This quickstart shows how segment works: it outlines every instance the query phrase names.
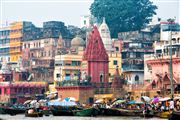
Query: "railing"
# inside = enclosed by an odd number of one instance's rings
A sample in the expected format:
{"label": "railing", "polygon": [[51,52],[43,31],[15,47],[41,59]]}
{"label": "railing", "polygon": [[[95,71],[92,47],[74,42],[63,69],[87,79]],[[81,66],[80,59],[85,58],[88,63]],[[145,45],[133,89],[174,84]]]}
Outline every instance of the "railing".
{"label": "railing", "polygon": [[91,86],[91,83],[90,82],[75,80],[68,80],[66,81],[65,79],[64,81],[58,82],[56,82],[56,87],[62,87],[75,86]]}

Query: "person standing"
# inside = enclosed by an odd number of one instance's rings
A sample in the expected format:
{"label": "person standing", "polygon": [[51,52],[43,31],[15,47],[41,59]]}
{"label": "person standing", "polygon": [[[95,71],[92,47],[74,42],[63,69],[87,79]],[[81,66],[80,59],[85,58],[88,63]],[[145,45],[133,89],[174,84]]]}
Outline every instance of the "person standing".
{"label": "person standing", "polygon": [[169,105],[169,108],[172,112],[174,109],[174,102],[172,98]]}

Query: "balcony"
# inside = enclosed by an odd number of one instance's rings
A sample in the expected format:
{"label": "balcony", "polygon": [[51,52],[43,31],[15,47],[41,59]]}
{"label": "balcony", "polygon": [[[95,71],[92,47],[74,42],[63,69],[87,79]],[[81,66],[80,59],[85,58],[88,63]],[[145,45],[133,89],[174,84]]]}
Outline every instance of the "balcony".
{"label": "balcony", "polygon": [[77,70],[81,69],[81,66],[69,66],[65,65],[67,66],[62,66],[62,69],[67,70]]}
{"label": "balcony", "polygon": [[59,82],[55,82],[57,83],[56,86],[57,87],[64,87],[75,86],[73,87],[78,86],[91,86],[91,83],[90,82],[75,80],[67,80],[69,81],[64,80],[64,81]]}
{"label": "balcony", "polygon": [[144,71],[144,65],[124,65],[123,64],[122,69],[123,72],[134,71]]}

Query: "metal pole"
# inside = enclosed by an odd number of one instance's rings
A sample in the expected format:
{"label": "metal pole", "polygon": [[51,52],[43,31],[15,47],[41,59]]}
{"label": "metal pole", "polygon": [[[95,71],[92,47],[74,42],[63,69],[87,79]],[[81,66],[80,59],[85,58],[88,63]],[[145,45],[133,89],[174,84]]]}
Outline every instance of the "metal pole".
{"label": "metal pole", "polygon": [[171,89],[171,97],[173,100],[174,96],[174,91],[173,78],[173,72],[172,59],[172,23],[175,21],[172,19],[168,22],[170,22],[170,75]]}

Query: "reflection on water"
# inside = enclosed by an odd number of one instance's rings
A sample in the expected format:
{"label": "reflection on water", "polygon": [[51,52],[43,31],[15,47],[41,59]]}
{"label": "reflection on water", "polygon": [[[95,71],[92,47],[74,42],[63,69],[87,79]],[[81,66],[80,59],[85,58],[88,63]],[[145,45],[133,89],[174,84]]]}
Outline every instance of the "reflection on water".
{"label": "reflection on water", "polygon": [[[33,118],[25,117],[25,115],[18,115],[14,116],[6,115],[0,115],[0,118],[4,120],[25,120],[23,119],[28,120],[35,120],[33,119],[40,120],[145,120],[147,119],[146,118],[138,117],[106,117],[108,116],[100,117],[83,117],[67,116],[44,116],[40,118]],[[161,120],[165,120],[167,119],[153,118],[149,118],[146,120]]]}

